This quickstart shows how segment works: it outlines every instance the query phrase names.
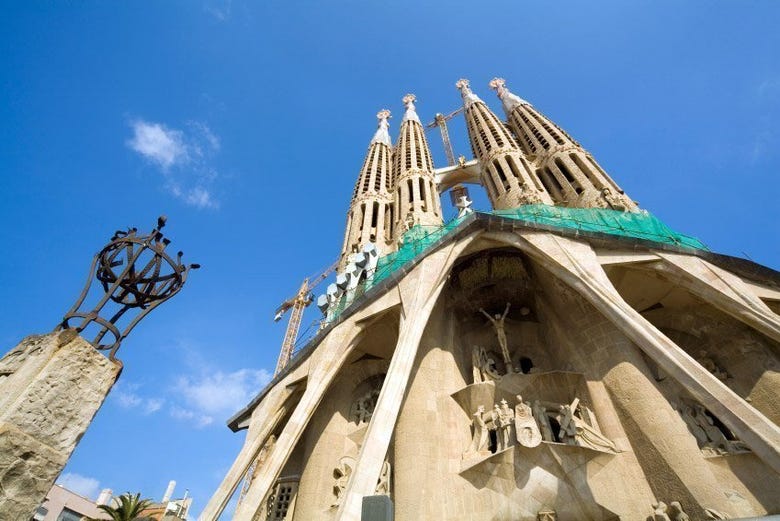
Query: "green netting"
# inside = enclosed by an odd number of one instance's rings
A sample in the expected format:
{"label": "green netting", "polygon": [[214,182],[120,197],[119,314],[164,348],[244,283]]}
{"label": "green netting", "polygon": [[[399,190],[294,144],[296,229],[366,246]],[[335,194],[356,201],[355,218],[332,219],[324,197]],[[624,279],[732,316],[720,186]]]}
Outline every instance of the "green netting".
{"label": "green netting", "polygon": [[[661,243],[707,250],[706,246],[697,239],[675,232],[658,219],[645,211],[633,213],[600,208],[588,209],[559,207],[539,204],[529,205],[514,209],[494,211],[488,214],[521,221],[583,231],[596,232],[619,236],[636,238]],[[332,320],[339,316],[344,309],[360,298],[365,291],[378,284],[407,263],[423,253],[433,244],[458,227],[468,216],[453,220],[442,226],[414,226],[404,234],[399,249],[380,258],[373,278],[365,284],[359,287],[353,299],[347,303],[345,297],[329,315]]]}
{"label": "green netting", "polygon": [[640,211],[635,213],[597,208],[569,208],[545,205],[529,205],[509,210],[499,210],[492,212],[493,215],[565,228],[604,233],[699,249],[708,249],[698,239],[675,232],[658,219],[646,211]]}

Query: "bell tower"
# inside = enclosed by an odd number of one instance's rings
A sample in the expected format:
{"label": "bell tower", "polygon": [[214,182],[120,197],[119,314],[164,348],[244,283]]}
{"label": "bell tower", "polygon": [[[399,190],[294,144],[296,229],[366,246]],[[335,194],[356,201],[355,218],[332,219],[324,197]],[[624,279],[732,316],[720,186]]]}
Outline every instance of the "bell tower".
{"label": "bell tower", "polygon": [[535,109],[529,102],[510,92],[502,78],[494,78],[489,84],[491,88],[495,89],[507,116],[509,125],[517,137],[524,152],[537,166],[536,174],[557,205],[586,208],[597,207],[628,211],[638,211],[637,206],[581,145],[548,118]]}
{"label": "bell tower", "polygon": [[392,188],[392,145],[388,130],[389,126],[390,111],[383,109],[377,114],[378,128],[371,141],[355,187],[347,217],[347,226],[339,263],[339,272],[347,263],[347,257],[352,253],[358,251],[369,242],[374,243],[381,252],[393,247],[392,241],[394,212],[391,192]]}
{"label": "bell tower", "polygon": [[416,112],[414,103],[416,99],[415,94],[407,94],[403,99],[406,108],[401,125],[394,156],[393,171],[395,222],[395,230],[396,240],[408,228],[416,224],[427,226],[441,226],[443,222],[441,204],[434,177],[434,168],[428,143],[424,133],[424,129]]}
{"label": "bell tower", "polygon": [[476,158],[480,161],[482,182],[494,209],[509,209],[528,204],[553,204],[553,200],[544,187],[534,174],[533,168],[510,132],[482,100],[471,91],[468,80],[462,79],[455,84],[462,94],[465,115],[471,147]]}

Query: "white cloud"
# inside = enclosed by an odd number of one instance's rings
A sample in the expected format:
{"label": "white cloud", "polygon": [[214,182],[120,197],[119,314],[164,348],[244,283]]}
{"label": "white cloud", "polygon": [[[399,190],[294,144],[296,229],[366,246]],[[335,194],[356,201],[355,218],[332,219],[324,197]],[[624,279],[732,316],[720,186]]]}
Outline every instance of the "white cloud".
{"label": "white cloud", "polygon": [[170,129],[159,123],[153,123],[140,120],[130,122],[135,136],[127,142],[129,147],[166,170],[176,164],[181,164],[187,162],[189,158],[187,147],[184,142],[184,137],[181,131]]}
{"label": "white cloud", "polygon": [[65,488],[90,499],[95,500],[100,492],[100,485],[98,480],[93,478],[84,476],[74,473],[64,473],[57,479],[57,483]]}
{"label": "white cloud", "polygon": [[204,10],[218,20],[223,22],[229,19],[231,15],[232,5],[232,0],[213,0],[204,5]]}
{"label": "white cloud", "polygon": [[139,388],[139,385],[120,382],[117,384],[112,392],[112,396],[118,405],[125,409],[133,409],[140,408],[144,414],[151,414],[156,412],[162,408],[165,400],[155,397],[142,397],[136,392]]}
{"label": "white cloud", "polygon": [[134,136],[126,142],[127,146],[157,167],[162,175],[162,186],[169,193],[186,204],[199,209],[210,208],[215,209],[219,207],[211,186],[220,176],[210,164],[212,158],[221,148],[220,138],[204,123],[197,121],[188,121],[185,130],[171,128],[162,123],[137,119],[130,122]]}
{"label": "white cloud", "polygon": [[193,423],[196,427],[200,428],[213,423],[213,417],[206,415],[198,414],[191,410],[183,408],[179,406],[172,406],[170,409],[170,414],[172,418]]}
{"label": "white cloud", "polygon": [[212,421],[215,416],[226,417],[244,407],[252,397],[270,381],[271,375],[267,370],[241,369],[235,372],[227,373],[220,371],[210,373],[204,373],[200,377],[182,376],[178,378],[173,389],[186,404],[188,408],[171,409],[171,415],[177,419],[186,420],[194,420],[200,426],[206,425]]}

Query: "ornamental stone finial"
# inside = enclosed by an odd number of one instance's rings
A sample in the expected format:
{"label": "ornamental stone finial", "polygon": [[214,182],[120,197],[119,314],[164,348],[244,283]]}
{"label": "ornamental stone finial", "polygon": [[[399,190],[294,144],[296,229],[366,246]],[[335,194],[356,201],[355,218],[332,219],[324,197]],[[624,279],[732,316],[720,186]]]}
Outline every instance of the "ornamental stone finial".
{"label": "ornamental stone finial", "polygon": [[468,79],[462,78],[457,81],[455,85],[459,90],[469,90],[470,88],[470,83]]}
{"label": "ornamental stone finial", "polygon": [[506,91],[505,84],[506,86],[506,82],[503,78],[495,77],[489,82],[489,86],[496,91],[499,98],[503,97]]}
{"label": "ornamental stone finial", "polygon": [[403,121],[412,120],[421,123],[417,114],[416,109],[414,103],[416,100],[416,96],[410,93],[404,96],[402,100],[406,107],[406,110],[404,114]]}
{"label": "ornamental stone finial", "polygon": [[391,116],[391,112],[386,109],[382,109],[376,115],[379,121],[378,124],[378,128],[371,142],[373,143],[378,142],[391,146],[392,144],[389,134],[389,124],[388,120]]}

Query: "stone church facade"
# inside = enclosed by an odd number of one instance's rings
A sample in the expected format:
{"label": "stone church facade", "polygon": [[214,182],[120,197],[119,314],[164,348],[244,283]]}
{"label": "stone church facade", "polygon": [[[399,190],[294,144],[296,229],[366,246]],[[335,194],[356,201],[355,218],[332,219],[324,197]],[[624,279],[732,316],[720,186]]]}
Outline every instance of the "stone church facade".
{"label": "stone church facade", "polygon": [[[692,243],[630,229],[653,219],[630,199],[582,146],[498,79],[492,82],[508,118],[505,124],[472,92],[467,80],[458,81],[474,160],[435,170],[412,95],[407,97],[398,143],[390,141],[386,111],[381,112],[350,206],[337,283],[324,300],[327,322],[321,331],[229,424],[233,430],[247,430],[246,443],[201,516],[216,520],[234,494],[240,494],[235,519],[360,520],[364,497],[385,495],[392,502],[395,520],[694,520],[757,517],[780,512],[780,274],[749,261],[713,253]],[[463,214],[443,232],[425,232],[443,227],[440,193],[458,182],[482,184],[496,212]],[[415,239],[422,244],[408,260],[383,267],[382,256],[399,258]],[[573,217],[616,223],[626,226],[581,226]],[[559,211],[557,223],[528,216]],[[366,260],[372,247],[380,252],[379,267]]]}

